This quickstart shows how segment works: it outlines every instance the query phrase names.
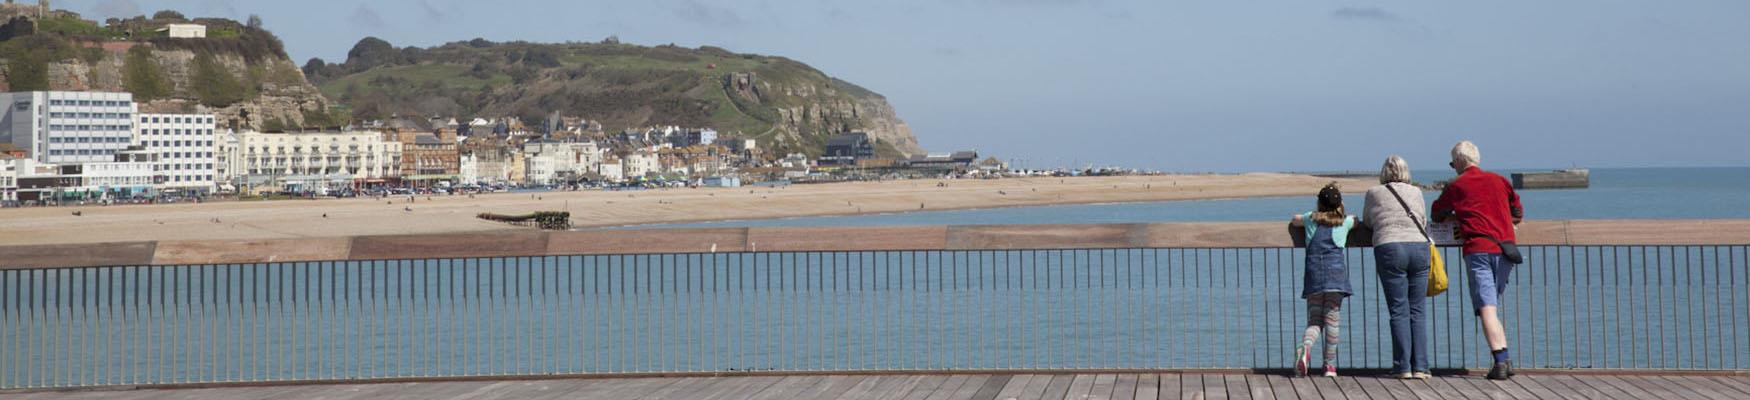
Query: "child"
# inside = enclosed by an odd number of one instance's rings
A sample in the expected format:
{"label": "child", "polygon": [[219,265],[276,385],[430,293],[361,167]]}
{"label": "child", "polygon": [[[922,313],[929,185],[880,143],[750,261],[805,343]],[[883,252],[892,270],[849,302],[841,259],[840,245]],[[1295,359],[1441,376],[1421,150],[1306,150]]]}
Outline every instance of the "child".
{"label": "child", "polygon": [[1306,258],[1302,297],[1308,301],[1308,326],[1295,353],[1295,372],[1297,376],[1306,376],[1310,363],[1310,353],[1322,330],[1324,345],[1323,354],[1324,376],[1337,377],[1335,363],[1339,338],[1339,313],[1342,300],[1352,294],[1347,278],[1344,249],[1349,231],[1360,221],[1354,216],[1345,216],[1342,195],[1336,183],[1332,182],[1321,189],[1317,197],[1317,211],[1295,216],[1291,224],[1304,227],[1306,234]]}

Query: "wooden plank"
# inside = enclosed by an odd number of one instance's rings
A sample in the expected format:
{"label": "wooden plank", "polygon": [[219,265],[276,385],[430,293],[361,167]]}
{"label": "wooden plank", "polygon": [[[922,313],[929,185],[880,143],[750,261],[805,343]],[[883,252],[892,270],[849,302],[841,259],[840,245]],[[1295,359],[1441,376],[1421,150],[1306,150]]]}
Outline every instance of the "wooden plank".
{"label": "wooden plank", "polygon": [[924,384],[929,377],[925,376],[904,376],[898,381],[889,384],[883,387],[878,387],[869,398],[878,399],[901,399],[907,396],[920,385]]}
{"label": "wooden plank", "polygon": [[1060,400],[1068,398],[1068,394],[1073,383],[1076,375],[1065,374],[1053,376],[1041,397],[1043,399],[1056,400]]}
{"label": "wooden plank", "polygon": [[947,248],[954,250],[1044,249],[1136,248],[1144,246],[1147,242],[1148,228],[1142,224],[1068,224],[1064,225],[1009,225],[949,226],[947,232]]}
{"label": "wooden plank", "polygon": [[1268,379],[1264,375],[1249,374],[1244,375],[1247,385],[1251,392],[1250,397],[1257,399],[1277,399],[1278,397],[1275,392]]}
{"label": "wooden plank", "polygon": [[1161,388],[1161,376],[1157,374],[1143,374],[1138,377],[1138,383],[1134,394],[1132,400],[1156,400],[1160,398]]}
{"label": "wooden plank", "polygon": [[940,385],[933,390],[922,400],[949,400],[957,390],[972,378],[972,376],[964,375],[955,375],[950,377]]}
{"label": "wooden plank", "polygon": [[759,377],[746,377],[735,379],[739,381],[744,381],[742,385],[726,390],[717,393],[712,396],[705,398],[705,400],[718,399],[744,399],[762,391],[774,384],[781,381],[782,377],[757,376]]}
{"label": "wooden plank", "polygon": [[1199,399],[1206,398],[1207,394],[1202,382],[1202,376],[1195,374],[1184,374],[1180,376],[1180,398],[1185,399]]}
{"label": "wooden plank", "polygon": [[1020,400],[1040,400],[1046,398],[1047,387],[1053,382],[1055,375],[1033,375],[1019,397]]}
{"label": "wooden plank", "polygon": [[1095,376],[1094,382],[1085,398],[1090,399],[1106,400],[1111,398],[1115,388],[1117,377],[1115,374],[1100,374]]}
{"label": "wooden plank", "polygon": [[1224,387],[1230,399],[1243,400],[1250,400],[1253,398],[1251,389],[1248,384],[1244,375],[1236,374],[1222,376],[1224,383]]}
{"label": "wooden plank", "polygon": [[1474,379],[1469,379],[1469,382],[1488,392],[1488,388],[1492,387],[1516,399],[1540,399],[1524,389],[1524,387],[1511,380],[1490,380],[1482,378],[1476,378]]}
{"label": "wooden plank", "polygon": [[1141,378],[1135,374],[1123,374],[1117,376],[1117,378],[1114,389],[1109,398],[1114,399],[1130,400],[1134,398],[1137,390],[1138,382]]}
{"label": "wooden plank", "polygon": [[1654,396],[1662,398],[1698,398],[1698,394],[1669,386],[1661,382],[1654,382],[1643,377],[1637,376],[1622,376],[1618,377],[1612,377],[1650,393]]}
{"label": "wooden plank", "polygon": [[[1378,378],[1372,377],[1343,376],[1338,380],[1352,380],[1367,393],[1370,398],[1377,399],[1389,399],[1402,398],[1392,391]],[[1410,396],[1407,392],[1404,397]]]}
{"label": "wooden plank", "polygon": [[576,388],[552,392],[550,398],[583,399],[626,399],[635,398],[650,393],[659,391],[668,387],[677,385],[683,381],[679,378],[646,378],[642,379],[616,380],[609,381],[620,381],[617,390],[607,392],[587,397],[576,396]]}
{"label": "wooden plank", "polygon": [[753,395],[748,399],[787,399],[796,397],[799,393],[810,388],[814,385],[826,379],[820,376],[789,376],[770,386],[764,390]]}
{"label": "wooden plank", "polygon": [[797,398],[826,399],[836,398],[855,386],[862,381],[871,377],[864,375],[834,375],[832,376],[827,376],[824,381],[807,391],[798,394]]}
{"label": "wooden plank", "polygon": [[[1301,378],[1297,378],[1289,376],[1276,375],[1280,381],[1291,387],[1295,396],[1302,400],[1322,400],[1327,397],[1322,396],[1318,389],[1310,379]],[[1284,391],[1278,390],[1279,395]]]}
{"label": "wooden plank", "polygon": [[1399,380],[1405,385],[1406,389],[1415,395],[1417,399],[1424,400],[1440,400],[1447,399],[1442,390],[1436,390],[1429,380],[1423,379],[1410,379],[1408,380]]}
{"label": "wooden plank", "polygon": [[1201,381],[1206,399],[1214,400],[1231,398],[1226,386],[1226,378],[1222,375],[1201,375]]}
{"label": "wooden plank", "polygon": [[1416,394],[1410,391],[1408,386],[1404,385],[1403,380],[1395,377],[1375,376],[1371,377],[1358,377],[1358,379],[1374,381],[1380,387],[1384,389],[1392,398],[1416,398]]}
{"label": "wooden plank", "polygon": [[839,400],[859,400],[873,398],[876,389],[892,384],[896,381],[901,381],[907,379],[906,377],[890,376],[875,376],[868,377],[851,388],[844,393],[835,398]]}
{"label": "wooden plank", "polygon": [[[1641,399],[1646,399],[1655,398],[1662,394],[1656,394],[1640,387],[1636,385],[1623,380],[1619,377],[1613,376],[1595,376],[1589,378],[1593,381],[1602,383],[1610,386],[1629,394],[1630,396]],[[1668,393],[1663,395],[1670,395]]]}
{"label": "wooden plank", "polygon": [[931,376],[923,376],[904,396],[898,398],[906,400],[924,400],[932,394],[940,387],[949,380],[949,377],[940,375],[933,375]]}
{"label": "wooden plank", "polygon": [[157,243],[152,261],[156,265],[195,264],[221,264],[344,260],[349,256],[351,240],[341,237],[328,238],[267,239],[253,240],[185,241],[161,241]]}
{"label": "wooden plank", "polygon": [[1535,375],[1524,375],[1514,378],[1519,379],[1523,378],[1536,383],[1544,388],[1565,398],[1574,399],[1602,399],[1611,397],[1593,388],[1584,386],[1576,387],[1560,380],[1554,375]]}
{"label": "wooden plank", "polygon": [[600,254],[706,253],[711,252],[737,252],[748,251],[748,230],[744,228],[707,228],[703,229],[677,229],[551,232],[546,244],[545,253],[555,255]]}
{"label": "wooden plank", "polygon": [[1008,387],[1015,377],[1014,375],[995,375],[991,376],[986,376],[983,384],[969,397],[973,400],[992,400],[997,399],[999,394],[1004,388]]}
{"label": "wooden plank", "polygon": [[28,268],[55,268],[107,266],[150,265],[153,261],[156,242],[123,242],[118,243],[0,246],[0,270]]}
{"label": "wooden plank", "polygon": [[1747,379],[1739,377],[1724,377],[1716,376],[1714,377],[1702,377],[1702,379],[1708,379],[1732,388],[1740,392],[1745,394],[1745,396],[1750,396],[1750,379]]}
{"label": "wooden plank", "polygon": [[985,383],[991,379],[991,375],[970,375],[967,380],[960,385],[958,389],[952,391],[944,399],[959,400],[963,400],[972,399],[979,391],[984,389]]}
{"label": "wooden plank", "polygon": [[1637,398],[1613,386],[1598,380],[1593,377],[1579,377],[1564,375],[1546,375],[1539,378],[1546,377],[1553,381],[1562,385],[1572,392],[1584,395],[1593,395],[1589,398],[1601,398],[1623,400],[1632,400]]}
{"label": "wooden plank", "polygon": [[710,386],[723,378],[690,377],[685,378],[674,384],[645,394],[637,398],[640,400],[659,400],[693,398],[702,396],[691,395],[696,388]]}
{"label": "wooden plank", "polygon": [[[1337,380],[1320,377],[1313,377],[1309,378],[1294,378],[1311,382],[1320,397],[1327,400],[1338,399],[1346,400],[1351,398],[1351,394],[1345,391],[1343,387],[1339,386]],[[1365,399],[1366,397],[1364,393],[1355,393],[1357,399]]]}
{"label": "wooden plank", "polygon": [[1343,395],[1350,399],[1368,399],[1375,398],[1361,384],[1360,382],[1353,377],[1347,376],[1340,376],[1336,378],[1312,378],[1316,380],[1331,380]]}
{"label": "wooden plank", "polygon": [[1087,399],[1089,393],[1091,393],[1094,382],[1097,377],[1096,375],[1079,374],[1073,376],[1070,386],[1066,393],[1062,399],[1069,400],[1080,400]]}
{"label": "wooden plank", "polygon": [[[1315,389],[1311,387],[1310,382],[1303,386],[1306,392],[1302,391],[1303,385],[1296,385],[1296,380],[1279,374],[1270,374],[1268,375],[1262,375],[1271,386],[1273,395],[1279,399],[1302,400],[1319,400]],[[1307,392],[1311,392],[1309,397]]]}
{"label": "wooden plank", "polygon": [[996,394],[994,398],[1000,400],[1019,400],[1026,392],[1026,388],[1030,382],[1041,375],[1027,374],[1014,376],[1006,382],[1002,389]]}
{"label": "wooden plank", "polygon": [[1725,400],[1735,398],[1718,390],[1716,386],[1698,384],[1682,377],[1664,376],[1657,377],[1647,377],[1656,381],[1663,380],[1673,387],[1684,389],[1697,394],[1702,398],[1714,400]]}
{"label": "wooden plank", "polygon": [[1529,393],[1542,399],[1559,399],[1586,400],[1584,399],[1577,399],[1549,388],[1542,384],[1539,380],[1531,378],[1531,375],[1523,375],[1515,377],[1510,381],[1518,384],[1526,389]]}
{"label": "wooden plank", "polygon": [[1160,374],[1160,393],[1158,398],[1162,399],[1183,398],[1187,398],[1182,391],[1183,379],[1183,374]]}
{"label": "wooden plank", "polygon": [[547,254],[548,232],[507,230],[482,233],[461,233],[449,234],[364,236],[354,237],[351,242],[349,258],[354,260],[415,259],[528,256],[538,256]]}
{"label": "wooden plank", "polygon": [[[901,226],[896,227],[821,228],[809,227],[763,227],[747,228],[746,239],[749,248],[761,251],[885,251],[908,250],[943,250],[947,244],[948,226]],[[857,240],[843,240],[854,236]]]}

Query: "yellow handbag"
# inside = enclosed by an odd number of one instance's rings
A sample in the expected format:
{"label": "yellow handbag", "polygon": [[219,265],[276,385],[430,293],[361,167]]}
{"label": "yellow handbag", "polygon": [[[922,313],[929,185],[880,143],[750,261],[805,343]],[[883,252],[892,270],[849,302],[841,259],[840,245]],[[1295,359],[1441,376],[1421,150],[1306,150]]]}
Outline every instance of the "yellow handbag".
{"label": "yellow handbag", "polygon": [[1427,296],[1431,297],[1436,296],[1448,290],[1449,286],[1449,279],[1445,269],[1443,258],[1438,248],[1431,241],[1429,247],[1430,255],[1429,259],[1430,261],[1429,280],[1427,292]]}
{"label": "yellow handbag", "polygon": [[1413,213],[1407,203],[1389,183],[1384,185],[1398,201],[1405,212],[1429,242],[1429,256],[1430,266],[1427,296],[1432,297],[1445,292],[1449,287],[1449,280],[1441,254],[1423,224]]}

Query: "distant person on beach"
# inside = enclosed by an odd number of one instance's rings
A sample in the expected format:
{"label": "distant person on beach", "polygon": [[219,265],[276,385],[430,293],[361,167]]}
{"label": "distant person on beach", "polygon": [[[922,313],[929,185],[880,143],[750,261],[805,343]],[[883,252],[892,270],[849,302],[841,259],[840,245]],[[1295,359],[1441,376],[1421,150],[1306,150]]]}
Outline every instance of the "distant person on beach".
{"label": "distant person on beach", "polygon": [[1501,176],[1479,168],[1480,152],[1471,141],[1460,141],[1451,151],[1450,165],[1458,174],[1432,205],[1432,218],[1435,222],[1456,221],[1458,228],[1457,236],[1463,243],[1464,262],[1470,290],[1471,303],[1483,329],[1486,341],[1493,356],[1494,363],[1486,378],[1505,381],[1514,375],[1504,326],[1498,315],[1500,303],[1515,264],[1521,261],[1516,244],[1515,226],[1523,219],[1523,208],[1509,181]]}
{"label": "distant person on beach", "polygon": [[1410,169],[1403,158],[1393,155],[1386,160],[1379,177],[1380,185],[1367,190],[1362,217],[1371,230],[1377,272],[1384,292],[1389,316],[1392,339],[1392,375],[1400,379],[1427,379],[1431,376],[1428,355],[1427,321],[1425,308],[1431,262],[1428,236],[1423,223],[1428,220],[1422,191],[1411,183]]}
{"label": "distant person on beach", "polygon": [[1307,376],[1311,351],[1319,340],[1322,332],[1324,376],[1337,377],[1335,364],[1339,341],[1340,310],[1343,300],[1353,293],[1347,278],[1344,250],[1349,231],[1359,223],[1357,219],[1345,214],[1341,192],[1336,183],[1332,182],[1321,189],[1317,196],[1315,211],[1294,216],[1290,226],[1304,227],[1306,234],[1305,268],[1302,297],[1307,300],[1309,319],[1304,334],[1295,351],[1295,376]]}

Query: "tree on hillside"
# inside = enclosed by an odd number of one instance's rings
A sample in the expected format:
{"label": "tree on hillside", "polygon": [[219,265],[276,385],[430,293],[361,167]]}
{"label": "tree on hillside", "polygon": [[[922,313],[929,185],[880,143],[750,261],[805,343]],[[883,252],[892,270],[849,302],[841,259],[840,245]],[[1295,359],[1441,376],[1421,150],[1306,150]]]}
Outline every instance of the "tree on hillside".
{"label": "tree on hillside", "polygon": [[152,51],[146,46],[135,46],[128,51],[124,63],[124,88],[131,93],[137,101],[144,102],[170,97],[173,89],[166,74],[158,67],[152,58]]}
{"label": "tree on hillside", "polygon": [[259,15],[255,14],[250,14],[247,19],[246,26],[251,29],[259,30],[263,28],[263,23]]}
{"label": "tree on hillside", "polygon": [[162,10],[153,14],[153,19],[162,20],[169,20],[186,21],[187,19],[184,15],[179,12],[172,10]]}
{"label": "tree on hillside", "polygon": [[202,104],[213,107],[224,107],[234,104],[243,100],[245,96],[244,86],[210,54],[198,53],[194,60],[194,75],[191,84],[198,98]]}

